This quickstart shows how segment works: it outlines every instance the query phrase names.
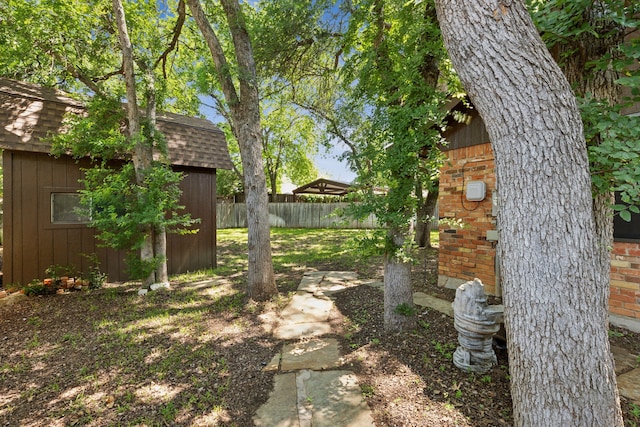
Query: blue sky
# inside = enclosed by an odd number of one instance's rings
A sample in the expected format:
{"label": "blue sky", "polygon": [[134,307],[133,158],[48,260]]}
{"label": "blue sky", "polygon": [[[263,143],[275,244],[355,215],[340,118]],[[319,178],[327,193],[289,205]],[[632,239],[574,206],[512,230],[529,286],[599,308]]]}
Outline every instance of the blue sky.
{"label": "blue sky", "polygon": [[[339,161],[338,157],[347,149],[339,144],[328,150],[321,146],[318,153],[313,160],[319,174],[319,178],[326,178],[338,181],[349,183],[355,179],[356,175],[349,168],[345,161]],[[207,119],[216,124],[223,120],[213,109],[201,104],[201,111]],[[283,192],[289,192],[287,191],[307,183],[293,183],[294,185],[283,186]],[[206,105],[208,103],[206,97],[203,97]]]}
{"label": "blue sky", "polygon": [[327,178],[348,183],[355,179],[356,174],[349,169],[348,165],[343,161],[341,162],[336,159],[345,149],[338,147],[333,147],[333,149],[327,152],[324,148],[321,148],[319,153],[314,157],[314,162],[319,172],[319,177]]}

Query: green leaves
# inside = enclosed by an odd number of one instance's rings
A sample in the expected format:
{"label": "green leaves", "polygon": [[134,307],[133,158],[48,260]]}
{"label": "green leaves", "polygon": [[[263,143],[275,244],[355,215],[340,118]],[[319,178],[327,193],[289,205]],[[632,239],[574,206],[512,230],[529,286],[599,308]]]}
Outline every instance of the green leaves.
{"label": "green leaves", "polygon": [[640,56],[640,39],[625,40],[625,36],[639,25],[640,3],[621,0],[607,0],[596,2],[589,0],[531,0],[529,4],[533,18],[544,39],[564,71],[578,96],[589,156],[594,193],[618,192],[626,205],[613,205],[613,210],[626,220],[630,220],[630,212],[634,212],[640,200],[640,117],[624,115],[625,109],[640,101],[640,72],[632,65]]}
{"label": "green leaves", "polygon": [[630,211],[635,212],[640,201],[640,117],[619,114],[620,106],[610,106],[589,98],[583,99],[580,105],[585,127],[585,134],[587,141],[594,191],[598,193],[619,192],[626,205],[614,205],[613,209],[626,221],[630,221]]}
{"label": "green leaves", "polygon": [[121,129],[125,122],[126,114],[120,102],[116,99],[96,96],[87,103],[87,115],[83,116],[76,113],[70,113],[65,116],[66,133],[58,134],[51,137],[52,145],[52,153],[57,156],[69,153],[76,159],[88,157],[94,160],[108,161],[117,157],[122,158],[132,149]]}
{"label": "green leaves", "polygon": [[133,164],[129,162],[121,166],[104,164],[84,170],[85,176],[82,182],[86,188],[81,191],[82,203],[91,213],[91,226],[98,230],[98,237],[105,246],[126,250],[131,256],[128,263],[134,278],[146,277],[148,267],[139,263],[137,250],[141,247],[145,237],[143,230],[165,228],[170,232],[187,233],[197,232],[192,226],[200,221],[183,212],[184,207],[179,204],[180,192],[179,185],[183,175],[174,171],[167,165],[154,162],[151,168],[145,172],[145,185],[135,185],[135,174]]}
{"label": "green leaves", "polygon": [[261,125],[263,132],[263,157],[265,161],[266,173],[270,180],[272,189],[276,189],[285,175],[294,182],[301,184],[308,182],[317,177],[317,171],[311,158],[317,153],[318,139],[314,122],[310,117],[287,103],[286,93],[281,101],[272,99],[269,103],[263,102]]}
{"label": "green leaves", "polygon": [[[359,165],[358,180],[365,189],[364,204],[351,207],[350,212],[357,217],[374,213],[380,223],[388,227],[390,235],[400,235],[407,231],[415,213],[418,201],[424,195],[416,193],[416,188],[431,188],[437,180],[441,158],[436,144],[440,141],[439,125],[445,113],[441,108],[446,94],[435,89],[441,83],[451,80],[453,73],[447,61],[432,1],[361,0],[352,3],[350,26],[344,39],[345,63],[340,75],[343,80],[343,93],[348,100],[345,104],[359,106],[350,110],[359,113],[358,120],[343,121],[354,128],[341,134],[350,136],[354,164]],[[411,248],[398,247],[394,239],[387,238],[385,248],[386,255],[405,261],[410,257]],[[372,188],[382,188],[385,194],[373,193]],[[452,83],[451,88],[459,87],[459,83]],[[427,184],[416,185],[417,181]]]}

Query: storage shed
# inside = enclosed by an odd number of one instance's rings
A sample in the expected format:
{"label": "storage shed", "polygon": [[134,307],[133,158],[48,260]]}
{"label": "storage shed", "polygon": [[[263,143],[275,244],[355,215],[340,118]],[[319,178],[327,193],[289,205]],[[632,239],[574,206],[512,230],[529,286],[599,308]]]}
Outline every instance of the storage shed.
{"label": "storage shed", "polygon": [[[63,92],[6,79],[0,79],[0,146],[2,150],[4,199],[3,220],[3,283],[27,284],[30,280],[43,278],[46,268],[52,265],[73,266],[78,272],[86,272],[91,264],[85,255],[95,254],[99,259],[101,271],[107,273],[110,281],[122,281],[127,279],[124,266],[124,253],[99,246],[94,231],[87,226],[86,221],[73,214],[73,204],[78,202],[78,192],[81,188],[82,169],[91,166],[88,159],[77,161],[70,157],[53,158],[50,154],[50,145],[42,139],[49,134],[61,131],[63,117],[66,112],[84,113],[84,105]],[[186,235],[168,234],[168,269],[171,274],[216,267],[216,168],[231,169],[232,166],[223,132],[207,120],[165,113],[158,115],[158,127],[166,137],[171,164],[175,170],[183,172],[185,176],[181,184],[182,194],[180,202],[193,217],[200,218],[197,234]]]}

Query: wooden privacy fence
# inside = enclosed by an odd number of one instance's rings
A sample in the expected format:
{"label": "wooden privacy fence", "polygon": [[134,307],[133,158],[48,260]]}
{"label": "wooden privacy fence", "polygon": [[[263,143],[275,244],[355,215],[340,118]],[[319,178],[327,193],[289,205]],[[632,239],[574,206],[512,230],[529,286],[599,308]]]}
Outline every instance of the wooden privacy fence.
{"label": "wooden privacy fence", "polygon": [[[372,215],[364,221],[349,221],[345,223],[343,218],[332,215],[336,209],[348,207],[349,203],[269,203],[270,223],[271,227],[288,228],[376,228],[377,226],[374,215]],[[217,225],[218,229],[229,228],[247,228],[246,203],[217,203]]]}
{"label": "wooden privacy fence", "polygon": [[[370,215],[365,221],[346,220],[334,214],[336,209],[345,208],[350,204],[343,202],[341,203],[269,203],[270,223],[271,227],[288,228],[324,228],[367,229],[379,227],[374,215]],[[232,228],[247,228],[246,211],[246,204],[239,203],[217,202],[217,229]],[[437,228],[437,219],[431,224]],[[437,213],[433,216],[437,218]]]}

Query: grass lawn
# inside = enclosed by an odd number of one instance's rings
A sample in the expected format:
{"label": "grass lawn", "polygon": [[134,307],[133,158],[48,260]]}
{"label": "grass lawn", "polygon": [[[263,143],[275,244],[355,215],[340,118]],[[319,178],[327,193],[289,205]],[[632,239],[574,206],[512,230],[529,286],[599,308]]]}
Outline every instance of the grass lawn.
{"label": "grass lawn", "polygon": [[[356,241],[370,237],[370,231],[356,230],[272,229],[273,262],[280,295],[266,303],[249,302],[245,297],[247,239],[245,230],[231,229],[218,231],[218,267],[214,270],[185,274],[172,278],[172,289],[152,292],[145,296],[137,296],[137,283],[109,284],[99,290],[75,292],[65,295],[34,296],[0,307],[0,425],[14,426],[250,426],[256,409],[265,402],[273,386],[273,373],[262,370],[284,343],[270,335],[269,328],[307,270],[355,270],[361,279],[382,279],[382,256],[365,257]],[[456,370],[450,361],[457,335],[450,318],[428,309],[418,314],[419,329],[408,334],[384,335],[382,324],[382,292],[367,286],[359,286],[337,294],[333,337],[339,340],[346,368],[354,371],[378,425],[419,425],[450,426],[509,425],[511,409],[506,354],[499,355],[499,364],[488,375],[476,376]],[[436,294],[437,249],[420,250],[414,267],[412,282],[415,289]],[[640,408],[623,402],[627,425],[640,422]],[[637,341],[637,337],[619,330],[612,339]]]}
{"label": "grass lawn", "polygon": [[367,236],[368,231],[274,229],[272,235],[273,261],[281,296],[266,304],[248,303],[243,292],[246,278],[246,229],[229,229],[218,232],[218,269],[184,274],[172,278],[172,291],[153,292],[143,297],[137,295],[137,283],[108,284],[102,289],[68,294],[30,297],[14,305],[0,307],[0,341],[0,425],[214,425],[218,424],[245,425],[251,415],[229,403],[249,382],[258,402],[266,398],[271,387],[271,374],[261,373],[262,364],[270,360],[279,344],[265,333],[257,316],[261,313],[276,311],[286,304],[289,293],[296,288],[304,272],[310,269],[355,269],[371,275],[378,274],[380,257],[373,261],[358,256],[353,239]]}

